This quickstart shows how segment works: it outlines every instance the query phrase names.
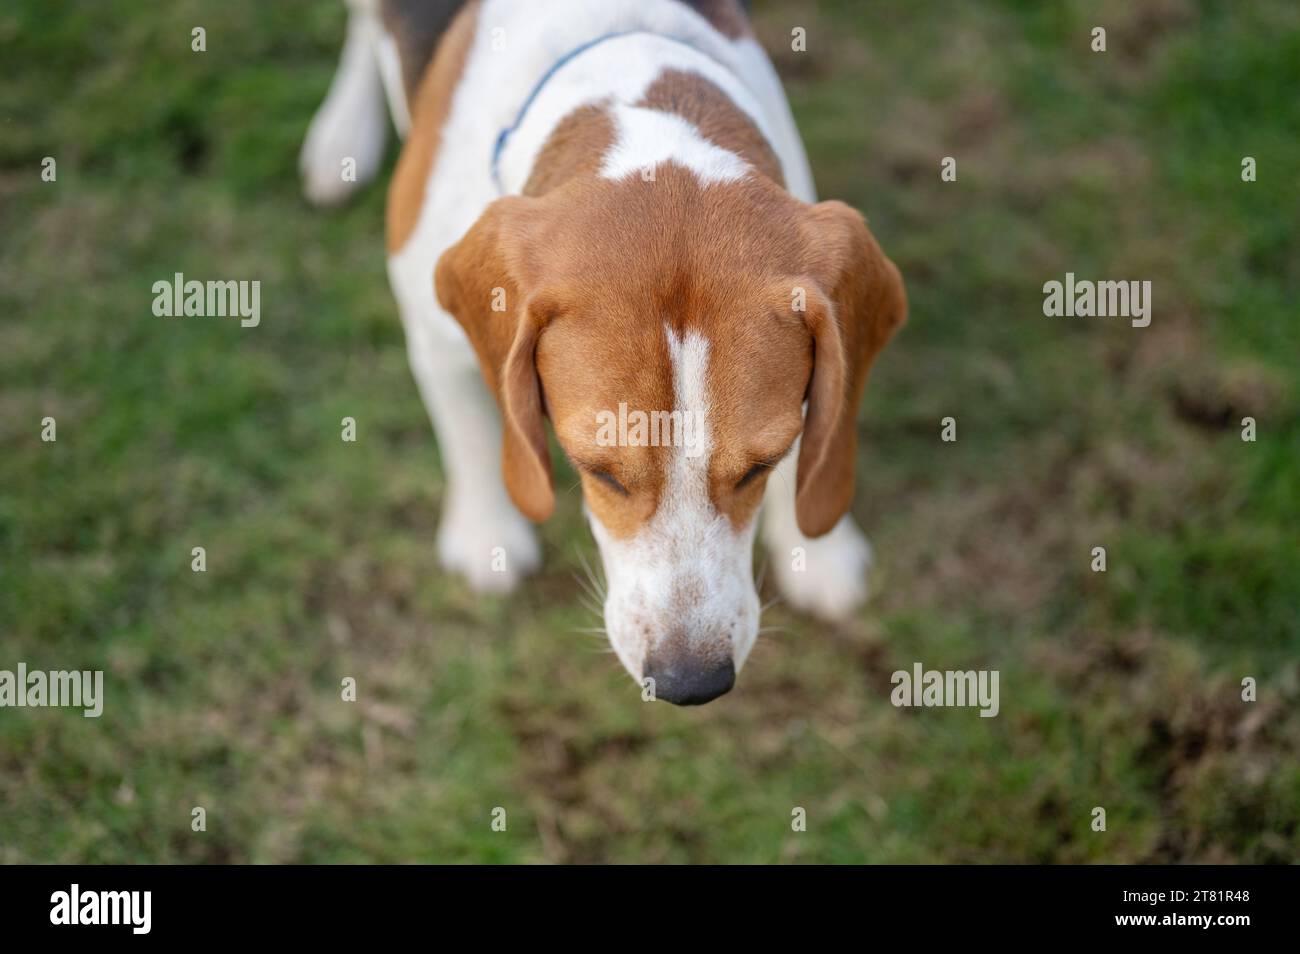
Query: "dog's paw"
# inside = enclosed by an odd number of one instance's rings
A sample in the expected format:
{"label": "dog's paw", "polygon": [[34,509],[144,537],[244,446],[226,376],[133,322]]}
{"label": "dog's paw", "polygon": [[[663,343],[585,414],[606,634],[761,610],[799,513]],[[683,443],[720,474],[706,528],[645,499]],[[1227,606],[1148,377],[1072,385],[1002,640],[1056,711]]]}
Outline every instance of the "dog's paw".
{"label": "dog's paw", "polygon": [[777,585],[789,606],[823,620],[837,622],[850,618],[867,600],[869,571],[872,563],[872,551],[868,539],[850,518],[845,517],[825,536],[815,539],[797,538],[786,545],[771,546],[770,558]]}
{"label": "dog's paw", "polygon": [[304,194],[311,203],[320,206],[336,205],[344,201],[378,173],[382,163],[387,131],[385,114],[375,104],[375,90],[344,89],[332,92],[318,110],[309,127],[299,158]]}
{"label": "dog's paw", "polygon": [[438,532],[437,545],[440,561],[444,569],[462,576],[476,593],[504,594],[511,591],[540,565],[540,551],[535,532],[526,519],[514,511],[473,512],[466,510],[450,510],[445,512]]}

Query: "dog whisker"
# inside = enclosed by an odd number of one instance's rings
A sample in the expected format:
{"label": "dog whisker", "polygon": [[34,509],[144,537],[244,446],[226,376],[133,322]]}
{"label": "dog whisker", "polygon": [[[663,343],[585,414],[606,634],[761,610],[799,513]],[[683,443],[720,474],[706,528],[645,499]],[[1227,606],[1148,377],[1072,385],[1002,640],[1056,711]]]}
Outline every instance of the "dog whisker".
{"label": "dog whisker", "polygon": [[603,618],[600,609],[594,605],[585,597],[580,595],[578,598],[579,603],[583,606],[583,608],[590,612],[599,620]]}
{"label": "dog whisker", "polygon": [[[599,605],[603,603],[603,596],[597,592],[576,572],[572,575],[582,588],[586,598],[590,601],[587,605],[589,609],[594,605]],[[599,610],[594,610],[598,615],[602,615]]]}
{"label": "dog whisker", "polygon": [[599,597],[598,602],[604,603],[606,593],[606,589],[603,582],[595,572],[586,557],[585,553],[579,549],[577,554],[587,575],[587,578],[595,592]]}

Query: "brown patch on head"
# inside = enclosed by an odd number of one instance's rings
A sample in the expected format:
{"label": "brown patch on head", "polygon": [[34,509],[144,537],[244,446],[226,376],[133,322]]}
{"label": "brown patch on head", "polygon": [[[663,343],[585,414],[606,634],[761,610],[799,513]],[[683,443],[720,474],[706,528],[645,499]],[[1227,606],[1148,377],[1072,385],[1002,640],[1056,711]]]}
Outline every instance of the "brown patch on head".
{"label": "brown patch on head", "polygon": [[[903,317],[902,285],[858,215],[837,202],[808,207],[762,176],[703,187],[693,173],[669,161],[660,166],[654,181],[578,176],[540,197],[498,201],[461,245],[448,252],[439,268],[438,295],[474,341],[493,389],[510,387],[501,377],[506,353],[519,357],[520,316],[490,313],[488,289],[505,284],[514,310],[540,298],[548,302],[546,319],[530,341],[527,357],[562,445],[579,466],[589,507],[614,537],[629,536],[657,512],[678,446],[599,446],[597,415],[604,410],[675,411],[673,365],[664,328],[681,340],[694,333],[708,341],[709,497],[737,528],[748,524],[760,502],[767,469],[741,483],[754,464],[773,463],[801,431],[801,402],[810,400],[799,467],[799,517],[806,534],[824,533],[847,508],[853,484],[854,412],[870,361]],[[507,461],[507,485],[530,502]],[[528,480],[537,479],[539,454],[526,467]],[[535,432],[517,446],[539,446]],[[507,423],[522,419],[507,407]]]}
{"label": "brown patch on head", "polygon": [[[666,328],[682,339],[694,332],[710,344],[707,382],[710,497],[738,528],[748,523],[761,500],[762,478],[735,487],[754,463],[778,457],[796,437],[801,426],[800,407],[811,361],[811,338],[800,320],[781,312],[770,284],[782,273],[781,263],[798,256],[798,231],[788,217],[801,206],[768,181],[754,178],[745,184],[702,188],[692,173],[669,163],[660,168],[654,181],[575,180],[550,199],[564,220],[546,245],[549,270],[568,293],[567,305],[538,341],[538,368],[558,438],[582,473],[588,505],[613,537],[628,537],[653,516],[663,495],[674,458],[686,451],[680,446],[597,446],[597,414],[606,411],[674,412],[678,398]],[[592,469],[609,474],[627,490],[626,494],[592,474]]]}
{"label": "brown patch on head", "polygon": [[666,70],[647,90],[644,97],[636,106],[675,114],[690,122],[704,139],[745,159],[757,170],[780,185],[785,183],[777,156],[754,122],[721,89],[698,74],[679,70]]}
{"label": "brown patch on head", "polygon": [[702,16],[717,30],[729,39],[736,40],[749,35],[749,23],[744,9],[739,0],[679,0]]}
{"label": "brown patch on head", "polygon": [[390,254],[396,253],[406,242],[417,225],[430,173],[441,143],[442,128],[448,117],[454,92],[464,68],[476,31],[480,0],[469,0],[443,34],[431,63],[411,101],[411,130],[398,160],[388,192],[386,216],[386,245]]}

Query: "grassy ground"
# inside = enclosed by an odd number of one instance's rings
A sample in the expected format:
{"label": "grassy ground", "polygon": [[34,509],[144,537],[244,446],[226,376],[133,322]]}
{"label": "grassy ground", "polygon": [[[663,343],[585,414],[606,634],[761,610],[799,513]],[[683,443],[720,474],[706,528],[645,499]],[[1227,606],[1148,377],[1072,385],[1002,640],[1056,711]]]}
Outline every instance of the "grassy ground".
{"label": "grassy ground", "polygon": [[[864,439],[856,512],[877,546],[876,598],[851,626],[822,628],[777,607],[735,693],[699,711],[641,703],[623,671],[590,635],[575,573],[591,544],[572,488],[545,529],[546,570],[511,600],[481,600],[438,571],[432,545],[442,487],[440,459],[410,377],[382,263],[382,186],[341,212],[315,212],[298,197],[295,150],[329,80],[342,34],[341,4],[70,2],[15,0],[0,13],[0,484],[0,668],[104,668],[108,701],[99,721],[65,710],[0,710],[0,861],[1292,861],[1300,851],[1300,321],[1300,10],[1291,2],[875,2],[757,2],[760,31],[786,78],[823,192],[860,206],[908,281],[913,321],[879,363],[860,421]],[[174,274],[262,280],[262,325],[153,317],[151,284]],[[912,665],[1001,670],[1001,715],[892,707],[889,674]],[[1153,281],[1153,324],[1042,317],[1042,283],[1065,275]],[[791,26],[808,29],[808,54],[784,52]],[[1090,548],[1108,548],[1108,573],[1089,572]],[[1089,51],[1092,26],[1108,27],[1108,52]],[[939,419],[957,417],[958,442],[939,441]],[[190,52],[190,29],[206,27],[208,53]],[[958,182],[940,182],[939,161],[957,157]],[[57,444],[39,441],[42,417],[57,418]],[[339,440],[341,417],[356,417],[360,440]],[[57,183],[40,181],[41,157],[57,157]],[[359,702],[339,701],[344,676],[357,678]],[[1259,441],[1243,443],[1238,421],[1256,417]],[[1259,680],[1258,702],[1240,701],[1244,676]],[[207,573],[190,572],[190,549],[207,550]],[[191,832],[191,807],[206,807],[207,832]],[[1258,159],[1258,182],[1240,181],[1245,155]],[[1107,832],[1090,830],[1092,807],[1107,808]],[[490,831],[493,807],[507,809],[507,832]],[[807,809],[807,832],[790,831],[793,807]]]}

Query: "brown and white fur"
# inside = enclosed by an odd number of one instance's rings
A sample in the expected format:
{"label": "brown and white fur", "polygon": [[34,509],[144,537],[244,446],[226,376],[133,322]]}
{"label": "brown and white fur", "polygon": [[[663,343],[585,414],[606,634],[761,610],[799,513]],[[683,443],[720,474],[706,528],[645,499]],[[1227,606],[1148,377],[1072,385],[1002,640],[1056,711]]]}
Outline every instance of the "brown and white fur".
{"label": "brown and white fur", "polygon": [[[608,637],[628,673],[673,703],[702,703],[728,690],[755,642],[760,612],[750,556],[759,512],[775,578],[788,603],[824,618],[844,618],[864,600],[871,548],[849,515],[856,449],[855,412],[870,364],[906,315],[904,285],[857,212],[838,202],[817,203],[804,151],[772,64],[751,36],[740,0],[350,0],[348,36],[337,76],[311,127],[301,158],[307,195],[318,203],[337,201],[356,185],[339,177],[342,157],[355,158],[361,181],[378,170],[385,132],[383,91],[405,144],[388,194],[387,227],[390,278],[406,330],[411,367],[441,444],[448,485],[437,545],[442,563],[481,591],[508,591],[540,562],[532,522],[547,518],[555,502],[545,418],[580,475],[586,513],[602,557],[608,588],[604,611]],[[700,454],[681,446],[607,446],[597,439],[597,416],[624,403],[635,410],[690,412],[703,422]],[[494,146],[547,72],[570,55],[542,84],[500,153],[500,192],[492,174]]]}

